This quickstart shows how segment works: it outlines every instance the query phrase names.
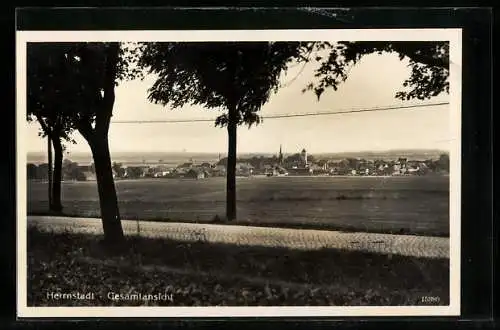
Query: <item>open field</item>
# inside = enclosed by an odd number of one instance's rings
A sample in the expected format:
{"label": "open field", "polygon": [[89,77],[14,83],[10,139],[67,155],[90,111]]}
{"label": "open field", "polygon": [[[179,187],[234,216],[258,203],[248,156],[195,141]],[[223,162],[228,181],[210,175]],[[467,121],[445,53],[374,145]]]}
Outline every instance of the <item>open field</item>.
{"label": "open field", "polygon": [[[361,231],[392,233],[403,233],[444,236],[449,235],[449,178],[438,176],[423,176],[419,177],[303,177],[237,178],[237,189],[238,224]],[[195,222],[212,222],[215,215],[223,216],[225,208],[225,178],[210,178],[201,180],[173,179],[163,179],[125,180],[116,182],[122,219],[132,219]],[[65,215],[87,217],[99,217],[99,205],[96,182],[63,182],[62,196]],[[48,208],[46,183],[28,181],[28,214],[44,214]]]}

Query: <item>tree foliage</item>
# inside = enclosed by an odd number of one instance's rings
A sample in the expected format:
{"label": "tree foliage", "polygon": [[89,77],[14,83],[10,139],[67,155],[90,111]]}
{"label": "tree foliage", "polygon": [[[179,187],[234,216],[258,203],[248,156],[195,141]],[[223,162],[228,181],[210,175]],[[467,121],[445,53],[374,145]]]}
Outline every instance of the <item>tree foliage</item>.
{"label": "tree foliage", "polygon": [[[28,114],[40,115],[46,118],[58,118],[68,130],[76,129],[89,125],[94,126],[97,116],[101,116],[103,106],[110,101],[106,99],[105,92],[111,93],[109,87],[117,86],[119,81],[129,78],[137,74],[137,70],[130,65],[131,59],[127,47],[122,47],[117,43],[89,42],[65,42],[61,43],[30,43],[28,49]],[[113,86],[108,86],[111,78]],[[113,71],[110,78],[109,70]]]}
{"label": "tree foliage", "polygon": [[39,122],[41,129],[39,136],[44,137],[53,131],[58,131],[61,139],[68,141],[74,142],[70,137],[71,131],[73,130],[72,123],[65,118],[61,110],[65,107],[62,96],[65,86],[65,81],[60,79],[64,72],[64,67],[60,65],[60,61],[57,54],[52,50],[56,50],[51,45],[39,43],[33,43],[28,46],[27,77],[27,120],[32,122],[35,118]]}
{"label": "tree foliage", "polygon": [[70,180],[85,181],[86,179],[85,173],[82,170],[77,162],[72,162],[68,160],[63,162],[62,172],[65,179]]}
{"label": "tree foliage", "polygon": [[133,167],[128,167],[126,171],[127,178],[134,179],[140,178],[144,176],[144,171],[142,167],[132,166]]}
{"label": "tree foliage", "polygon": [[124,168],[122,163],[113,162],[112,164],[112,168],[117,178],[123,178],[125,175],[125,168]]}
{"label": "tree foliage", "polygon": [[450,170],[450,163],[449,154],[441,154],[439,158],[436,162],[436,168],[442,171],[449,172]]}
{"label": "tree foliage", "polygon": [[365,56],[371,54],[394,53],[398,54],[400,60],[408,60],[411,71],[410,75],[402,84],[405,89],[396,93],[395,97],[403,100],[416,99],[424,100],[438,95],[444,92],[449,93],[449,42],[441,41],[361,41],[359,42],[341,42],[335,43],[323,42],[315,43],[314,49],[316,54],[320,50],[328,50],[327,56],[316,55],[315,60],[320,64],[315,73],[315,80],[305,87],[303,91],[313,91],[318,98],[330,87],[337,91],[338,86],[348,78],[350,68],[356,64]]}
{"label": "tree foliage", "polygon": [[38,112],[48,118],[58,117],[70,128],[78,130],[89,144],[94,158],[105,240],[116,244],[123,240],[123,231],[121,227],[116,192],[113,179],[108,141],[108,134],[115,98],[115,87],[120,80],[128,78],[134,73],[130,68],[125,48],[116,42],[74,42],[70,43],[33,43],[28,45],[28,79],[39,82],[39,91],[32,90],[28,93],[29,103],[37,105]]}
{"label": "tree foliage", "polygon": [[[237,108],[236,117],[237,125],[246,124],[250,126],[261,122],[261,118],[257,113],[268,100],[271,94],[279,89],[279,79],[282,72],[287,69],[288,63],[294,58],[299,58],[303,56],[304,50],[303,43],[293,42],[179,42],[175,43],[146,43],[141,46],[142,53],[139,63],[140,68],[147,68],[149,73],[156,74],[158,78],[149,91],[149,101],[177,108],[187,105],[201,105],[207,108],[223,110],[233,107]],[[227,113],[218,117],[215,123],[218,126],[226,126],[229,120]]]}

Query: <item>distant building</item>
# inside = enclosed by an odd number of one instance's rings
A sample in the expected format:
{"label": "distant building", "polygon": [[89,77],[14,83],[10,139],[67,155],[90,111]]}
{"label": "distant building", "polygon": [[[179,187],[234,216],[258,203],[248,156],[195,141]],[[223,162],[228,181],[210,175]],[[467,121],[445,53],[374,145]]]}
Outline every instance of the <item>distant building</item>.
{"label": "distant building", "polygon": [[160,171],[156,171],[153,175],[153,177],[158,178],[166,177],[170,175],[172,171],[164,169],[166,170]]}
{"label": "distant building", "polygon": [[251,164],[247,163],[237,163],[236,166],[236,175],[245,176],[250,176],[252,175],[254,171],[254,167]]}
{"label": "distant building", "polygon": [[209,173],[206,171],[194,168],[192,168],[186,173],[184,177],[188,178],[197,179],[202,179],[207,178],[209,177]]}
{"label": "distant building", "polygon": [[316,165],[320,167],[324,171],[328,171],[329,167],[329,162],[326,160],[321,160],[319,161],[318,161]]}
{"label": "distant building", "polygon": [[173,174],[177,176],[180,176],[181,177],[185,175],[190,169],[182,168],[176,168],[172,171],[172,175]]}
{"label": "distant building", "polygon": [[308,166],[308,161],[307,152],[304,148],[301,152],[301,161],[303,166],[306,167]]}
{"label": "distant building", "polygon": [[282,146],[280,145],[279,153],[278,158],[278,165],[282,166],[283,164],[283,159]]}
{"label": "distant building", "polygon": [[292,176],[295,175],[311,175],[313,174],[312,169],[306,168],[290,168],[292,169],[288,169],[288,175]]}
{"label": "distant building", "polygon": [[226,166],[222,165],[215,165],[211,170],[212,176],[218,177],[225,176],[226,174]]}
{"label": "distant building", "polygon": [[151,167],[148,169],[147,176],[150,177],[163,177],[165,172],[169,172],[167,166],[163,165],[159,165],[157,166]]}
{"label": "distant building", "polygon": [[265,174],[268,176],[288,176],[289,174],[289,172],[284,167],[280,166],[268,166],[265,171]]}
{"label": "distant building", "polygon": [[348,175],[350,174],[350,170],[346,167],[334,167],[334,168],[330,170],[330,174],[333,175],[344,175],[342,176]]}
{"label": "distant building", "polygon": [[96,181],[96,174],[90,171],[83,171],[83,176],[85,177],[85,181]]}
{"label": "distant building", "polygon": [[266,164],[262,166],[262,170],[263,169],[265,174],[272,173],[272,172],[274,168],[274,166],[267,164]]}
{"label": "distant building", "polygon": [[192,168],[194,164],[192,163],[194,162],[188,162],[184,163],[178,166],[177,168],[180,169],[188,169]]}
{"label": "distant building", "polygon": [[308,167],[311,173],[323,173],[326,171],[323,168],[323,166],[320,166],[316,164],[310,164],[309,167]]}
{"label": "distant building", "polygon": [[149,166],[129,166],[125,168],[124,178],[128,178],[133,179],[138,178],[142,178],[146,176],[149,170]]}

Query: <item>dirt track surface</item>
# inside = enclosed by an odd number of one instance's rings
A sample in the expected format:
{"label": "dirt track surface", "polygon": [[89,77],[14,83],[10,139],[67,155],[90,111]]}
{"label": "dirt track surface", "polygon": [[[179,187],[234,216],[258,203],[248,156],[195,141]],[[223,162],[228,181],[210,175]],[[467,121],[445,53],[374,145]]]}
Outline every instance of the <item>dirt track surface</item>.
{"label": "dirt track surface", "polygon": [[[269,227],[259,227],[227,225],[140,221],[122,220],[122,224],[126,235],[140,235],[146,237],[160,237],[174,240],[192,242],[200,241],[241,245],[279,247],[295,249],[315,250],[325,248],[356,250],[379,253],[432,258],[449,258],[449,238],[408,235],[400,235],[365,233],[349,233],[334,231],[288,229]],[[28,226],[36,226],[42,230],[48,230],[57,232],[66,231],[78,233],[102,234],[102,224],[100,219],[92,218],[51,217],[47,216],[28,216]]]}

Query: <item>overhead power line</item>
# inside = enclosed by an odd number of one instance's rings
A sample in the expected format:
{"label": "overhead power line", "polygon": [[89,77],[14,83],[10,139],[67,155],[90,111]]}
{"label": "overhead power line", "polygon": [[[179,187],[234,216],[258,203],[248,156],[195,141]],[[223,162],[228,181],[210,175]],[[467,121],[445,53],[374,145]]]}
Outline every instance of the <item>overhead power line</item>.
{"label": "overhead power line", "polygon": [[[425,108],[438,106],[449,105],[449,102],[441,102],[437,103],[418,104],[410,105],[398,105],[382,107],[362,108],[355,109],[324,112],[296,113],[271,115],[267,116],[262,116],[263,119],[276,119],[298,117],[325,116],[323,115],[337,115],[368,112],[385,111],[400,109],[408,109]],[[208,122],[214,122],[216,119],[186,119],[184,120],[134,120],[112,121],[112,123],[119,124],[139,124],[162,123],[185,123]]]}

